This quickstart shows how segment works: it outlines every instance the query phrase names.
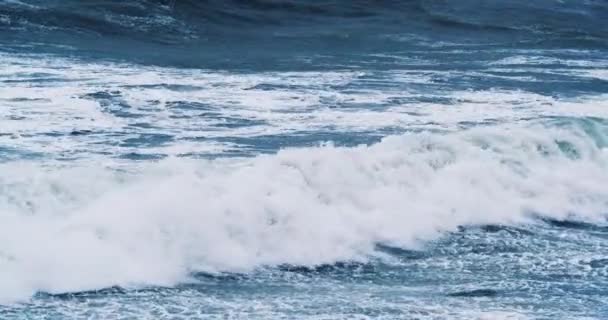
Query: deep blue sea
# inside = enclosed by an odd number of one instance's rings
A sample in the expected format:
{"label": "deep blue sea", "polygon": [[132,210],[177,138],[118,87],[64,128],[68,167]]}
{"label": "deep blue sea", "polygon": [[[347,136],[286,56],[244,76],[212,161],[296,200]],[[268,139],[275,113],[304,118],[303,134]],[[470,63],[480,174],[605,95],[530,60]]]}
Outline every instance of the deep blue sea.
{"label": "deep blue sea", "polygon": [[608,320],[608,0],[0,0],[0,320],[122,319],[321,319]]}

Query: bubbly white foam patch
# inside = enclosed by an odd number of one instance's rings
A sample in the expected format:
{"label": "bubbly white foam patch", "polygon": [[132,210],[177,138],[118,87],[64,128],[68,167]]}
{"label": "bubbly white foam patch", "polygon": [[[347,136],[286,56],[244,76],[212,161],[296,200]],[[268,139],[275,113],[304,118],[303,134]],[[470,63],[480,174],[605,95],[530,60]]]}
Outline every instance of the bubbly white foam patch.
{"label": "bubbly white foam patch", "polygon": [[541,79],[531,75],[527,76],[513,76],[508,73],[529,73],[555,75],[569,77],[570,79],[583,78],[589,78],[601,80],[606,80],[607,78],[608,68],[570,68],[566,69],[562,68],[535,68],[527,67],[523,68],[504,67],[500,68],[491,68],[487,70],[499,74],[483,74],[484,77],[492,77],[501,78],[531,82],[542,82],[547,80]]}
{"label": "bubbly white foam patch", "polygon": [[[370,285],[364,287],[345,285],[330,280],[320,283],[306,283],[307,290],[297,290],[297,285],[288,292],[258,296],[253,300],[250,295],[244,294],[225,295],[219,296],[196,290],[176,290],[166,294],[149,291],[132,292],[126,300],[124,296],[108,296],[101,302],[91,304],[78,299],[33,301],[27,309],[15,308],[15,313],[27,315],[27,319],[35,320],[48,318],[51,314],[57,317],[76,318],[96,317],[106,319],[128,317],[150,320],[169,318],[177,320],[188,319],[241,319],[245,318],[268,319],[294,318],[297,314],[298,319],[382,319],[393,320],[414,318],[424,320],[449,319],[462,320],[519,320],[534,319],[526,315],[526,310],[506,310],[476,301],[456,302],[441,300],[402,297],[384,300],[382,296],[387,287]],[[594,318],[580,318],[590,320]],[[320,290],[323,294],[317,295]]]}
{"label": "bubbly white foam patch", "polygon": [[595,67],[608,68],[608,60],[604,59],[594,59],[593,61],[573,58],[558,58],[549,56],[537,55],[538,52],[531,51],[532,55],[528,54],[524,55],[516,55],[501,59],[490,64],[493,65],[533,65],[537,66],[548,65],[559,65],[571,67]]}
{"label": "bubbly white foam patch", "polygon": [[[234,143],[214,141],[214,139],[324,132],[370,132],[384,129],[403,130],[412,128],[458,130],[462,123],[497,123],[551,116],[594,117],[607,118],[606,95],[580,97],[573,102],[523,91],[488,90],[484,91],[435,91],[431,93],[412,89],[417,85],[430,83],[433,77],[449,76],[450,72],[427,70],[409,70],[378,72],[352,71],[233,73],[203,70],[166,68],[110,63],[89,64],[74,60],[36,56],[14,56],[3,54],[0,60],[0,81],[4,82],[0,89],[0,141],[3,145],[29,152],[40,152],[49,157],[60,155],[68,157],[123,154],[131,152],[168,155],[222,153],[240,148]],[[170,136],[172,140],[145,147],[123,143],[125,139],[159,134]],[[578,70],[582,72],[601,74],[601,70]]]}
{"label": "bubbly white foam patch", "polygon": [[0,199],[0,284],[0,299],[4,302],[24,299],[37,291],[59,292],[96,289],[116,285],[169,285],[185,280],[191,271],[248,271],[258,267],[281,264],[314,265],[339,261],[365,260],[372,256],[377,243],[410,248],[463,225],[529,223],[533,214],[559,219],[579,219],[604,223],[608,209],[608,153],[584,132],[575,128],[546,128],[540,125],[526,129],[510,126],[480,128],[442,135],[427,133],[388,137],[378,144],[348,148],[329,146],[288,150],[247,160],[221,160],[201,162],[173,159],[143,167],[127,174],[93,165],[82,164],[80,168],[50,168],[35,164],[30,167],[13,163],[3,164]]}
{"label": "bubbly white foam patch", "polygon": [[489,63],[490,68],[486,71],[499,72],[498,77],[503,77],[511,79],[520,79],[523,81],[547,81],[543,79],[538,79],[533,76],[515,76],[509,75],[506,73],[526,74],[524,73],[547,74],[565,76],[573,78],[579,77],[584,78],[591,78],[601,80],[607,80],[608,64],[608,59],[598,57],[586,59],[566,58],[559,58],[548,56],[538,55],[540,52],[531,51],[524,55],[515,55]]}

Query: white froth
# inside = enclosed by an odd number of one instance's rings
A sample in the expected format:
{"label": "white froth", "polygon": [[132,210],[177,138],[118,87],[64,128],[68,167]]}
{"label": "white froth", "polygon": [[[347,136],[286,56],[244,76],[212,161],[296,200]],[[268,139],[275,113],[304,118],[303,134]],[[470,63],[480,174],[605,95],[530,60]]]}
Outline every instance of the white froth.
{"label": "white froth", "polygon": [[[414,247],[462,225],[523,223],[531,221],[531,214],[559,219],[570,218],[604,222],[608,206],[608,154],[583,132],[575,128],[552,129],[539,126],[528,128],[502,126],[475,129],[442,135],[426,133],[390,137],[375,145],[352,148],[324,147],[287,150],[249,160],[218,160],[199,163],[182,159],[174,159],[151,165],[127,176],[113,170],[92,166],[70,169],[4,164],[1,185],[11,192],[1,192],[0,259],[0,297],[5,301],[25,298],[37,291],[59,292],[100,288],[114,285],[171,284],[185,280],[190,272],[245,271],[264,266],[282,264],[313,265],[349,260],[364,260],[373,254],[376,243],[385,243],[402,247]],[[558,148],[556,141],[567,142],[576,150],[576,156],[569,156]]]}
{"label": "white froth", "polygon": [[[367,73],[360,71],[238,73],[187,69],[177,69],[109,63],[90,64],[66,59],[17,56],[2,54],[0,80],[4,81],[0,91],[0,143],[27,152],[71,156],[94,157],[99,154],[118,154],[132,152],[178,155],[186,149],[191,153],[218,153],[234,149],[235,144],[213,141],[217,138],[251,137],[312,132],[368,132],[386,129],[399,131],[411,128],[428,129],[458,130],[463,123],[499,123],[543,117],[607,117],[606,96],[580,97],[573,102],[529,92],[500,90],[439,92],[431,94],[407,89],[418,84],[428,84],[433,77],[446,77],[446,72],[408,70]],[[158,133],[173,136],[174,141],[146,149],[120,145],[123,138]],[[103,108],[118,108],[115,104],[123,102],[131,107],[125,110],[135,116],[130,118],[115,115]],[[116,96],[105,107],[88,95],[100,92]],[[569,71],[602,78],[604,69],[578,69]],[[255,121],[249,125],[223,126],[226,121]],[[85,137],[69,136],[71,131],[85,131],[93,133]],[[406,102],[426,98],[436,98],[439,102]],[[180,102],[194,107],[179,108],[171,104]],[[142,123],[153,126],[144,129]],[[200,109],[196,104],[203,105],[205,110]]]}

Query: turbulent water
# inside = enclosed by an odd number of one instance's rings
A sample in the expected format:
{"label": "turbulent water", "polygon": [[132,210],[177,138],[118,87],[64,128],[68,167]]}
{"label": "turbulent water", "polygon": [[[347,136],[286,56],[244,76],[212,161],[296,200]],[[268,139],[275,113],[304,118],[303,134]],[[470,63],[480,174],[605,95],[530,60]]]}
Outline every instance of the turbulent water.
{"label": "turbulent water", "polygon": [[608,319],[608,0],[459,0],[316,0],[174,0],[0,0],[0,319],[592,319]]}

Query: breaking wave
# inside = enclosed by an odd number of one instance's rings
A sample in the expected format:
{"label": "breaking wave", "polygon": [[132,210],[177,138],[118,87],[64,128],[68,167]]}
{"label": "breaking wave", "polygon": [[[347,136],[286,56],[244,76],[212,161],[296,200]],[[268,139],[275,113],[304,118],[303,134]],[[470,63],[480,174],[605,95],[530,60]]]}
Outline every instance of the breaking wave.
{"label": "breaking wave", "polygon": [[312,266],[337,262],[382,259],[383,253],[376,250],[379,244],[400,248],[415,248],[463,225],[510,224],[535,223],[540,218],[558,221],[565,219],[604,224],[608,210],[608,154],[605,149],[606,135],[602,130],[592,132],[576,125],[549,128],[540,125],[527,128],[507,127],[476,128],[456,133],[442,134],[422,133],[388,137],[376,144],[348,148],[329,145],[312,148],[286,149],[277,154],[237,160],[220,159],[202,162],[172,159],[128,171],[83,165],[73,168],[52,168],[24,163],[2,164],[1,190],[0,261],[0,302],[24,299],[39,291],[55,293],[106,288],[113,286],[169,285],[189,280],[189,275],[198,272],[246,272],[262,267],[285,265]]}

